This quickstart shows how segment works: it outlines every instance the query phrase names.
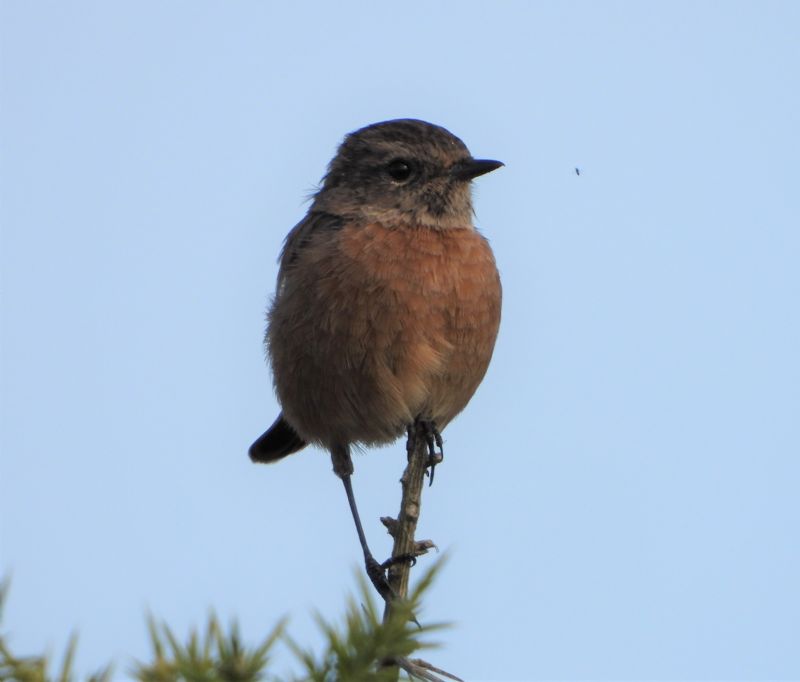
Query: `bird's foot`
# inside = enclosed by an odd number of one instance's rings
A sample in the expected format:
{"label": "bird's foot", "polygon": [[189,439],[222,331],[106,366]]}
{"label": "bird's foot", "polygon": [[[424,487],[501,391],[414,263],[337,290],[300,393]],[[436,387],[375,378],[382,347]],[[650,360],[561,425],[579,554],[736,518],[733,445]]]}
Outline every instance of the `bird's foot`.
{"label": "bird's foot", "polygon": [[392,566],[403,563],[408,563],[412,568],[417,562],[417,557],[412,553],[406,553],[396,556],[392,556],[381,564],[381,568],[384,570],[388,570]]}
{"label": "bird's foot", "polygon": [[368,555],[365,559],[366,572],[373,585],[384,601],[388,603],[397,598],[397,595],[389,584],[386,577],[386,569],[383,564],[378,563],[374,556]]}
{"label": "bird's foot", "polygon": [[412,567],[416,562],[416,558],[413,554],[409,553],[391,557],[382,563],[378,563],[376,559],[370,554],[365,559],[366,572],[373,585],[384,601],[388,603],[397,598],[397,595],[387,581],[387,570],[392,566],[401,563],[409,563]]}
{"label": "bird's foot", "polygon": [[[408,562],[412,567],[416,562],[416,556],[411,553],[391,557],[381,564],[377,562],[371,554],[365,556],[366,571],[369,578],[375,588],[388,606],[400,599],[398,595],[388,582],[387,577],[387,572],[390,567],[399,563]],[[414,623],[420,628],[422,627],[413,612],[409,612],[409,620]]]}
{"label": "bird's foot", "polygon": [[[427,466],[429,469],[430,485],[432,485],[434,477],[435,467],[443,461],[443,439],[434,421],[417,417],[413,425],[407,426],[407,452],[410,457],[416,448],[418,437],[424,438],[429,453]],[[438,446],[438,452],[435,450]]]}

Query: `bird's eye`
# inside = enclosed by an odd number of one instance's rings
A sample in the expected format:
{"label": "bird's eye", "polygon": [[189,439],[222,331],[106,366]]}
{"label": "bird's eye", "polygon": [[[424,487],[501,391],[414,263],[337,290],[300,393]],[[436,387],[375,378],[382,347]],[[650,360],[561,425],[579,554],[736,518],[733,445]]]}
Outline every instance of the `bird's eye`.
{"label": "bird's eye", "polygon": [[405,182],[411,177],[413,170],[412,165],[407,161],[400,159],[396,159],[389,163],[386,169],[390,177],[397,182]]}

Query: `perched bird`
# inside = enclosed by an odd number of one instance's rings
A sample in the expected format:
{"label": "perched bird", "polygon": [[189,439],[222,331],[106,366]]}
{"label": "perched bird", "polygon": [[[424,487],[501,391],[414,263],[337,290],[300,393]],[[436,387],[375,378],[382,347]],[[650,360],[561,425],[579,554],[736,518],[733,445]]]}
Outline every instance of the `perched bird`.
{"label": "perched bird", "polygon": [[433,465],[440,460],[441,430],[466,406],[485,374],[491,358],[500,321],[501,285],[492,250],[472,224],[471,180],[504,165],[499,161],[474,159],[462,141],[443,128],[420,120],[402,119],[373,124],[347,135],[337,152],[305,218],[288,233],[281,255],[276,294],[269,310],[266,344],[282,414],[248,451],[254,462],[274,462],[312,443],[331,452],[334,471],[343,481],[371,580],[385,599],[391,596],[382,566],[371,555],[360,521],[351,484],[351,446],[372,446],[390,443],[408,431],[410,437],[420,429],[426,439]]}

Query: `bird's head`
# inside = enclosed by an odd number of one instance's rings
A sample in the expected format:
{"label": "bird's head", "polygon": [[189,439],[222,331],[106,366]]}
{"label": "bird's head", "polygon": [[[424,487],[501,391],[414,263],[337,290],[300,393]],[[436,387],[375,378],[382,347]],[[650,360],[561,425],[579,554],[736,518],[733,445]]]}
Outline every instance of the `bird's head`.
{"label": "bird's head", "polygon": [[503,165],[500,161],[474,159],[462,141],[442,127],[415,119],[400,119],[373,124],[351,133],[344,140],[330,164],[321,189],[315,197],[313,208],[370,222],[379,222],[387,226],[426,226],[440,229],[472,227],[471,180]]}

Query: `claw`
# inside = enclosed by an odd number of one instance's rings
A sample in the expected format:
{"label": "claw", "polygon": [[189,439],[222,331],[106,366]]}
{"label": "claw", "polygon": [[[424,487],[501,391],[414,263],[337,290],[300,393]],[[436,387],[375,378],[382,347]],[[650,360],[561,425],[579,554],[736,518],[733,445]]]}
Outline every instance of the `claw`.
{"label": "claw", "polygon": [[435,469],[436,466],[443,461],[443,455],[440,453],[436,453],[429,456],[428,465],[430,471],[429,476],[429,488],[433,484]]}
{"label": "claw", "polygon": [[416,556],[411,553],[407,553],[391,557],[385,561],[380,565],[383,570],[388,570],[392,566],[401,563],[408,563],[412,567],[416,564],[417,560]]}
{"label": "claw", "polygon": [[375,588],[387,604],[398,597],[387,581],[385,573],[386,567],[382,564],[380,564],[370,555],[365,561],[367,575]]}
{"label": "claw", "polygon": [[[443,439],[434,421],[417,417],[413,425],[407,427],[408,440],[407,441],[407,451],[409,458],[417,446],[417,438],[421,435],[425,440],[428,450],[428,461],[427,466],[430,470],[429,477],[429,485],[432,485],[436,466],[443,461]],[[436,451],[437,446],[439,451]]]}
{"label": "claw", "polygon": [[[395,557],[391,557],[382,564],[380,564],[370,555],[366,557],[365,561],[367,574],[373,585],[388,606],[398,599],[398,595],[389,584],[386,579],[386,570],[392,565],[406,561],[409,561],[412,567],[416,562],[416,558],[411,554],[406,554]],[[421,625],[414,614],[410,613],[410,620],[414,623],[421,629]]]}

